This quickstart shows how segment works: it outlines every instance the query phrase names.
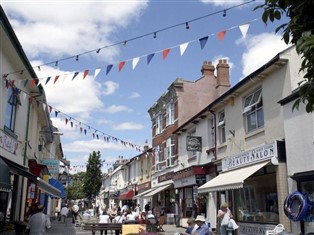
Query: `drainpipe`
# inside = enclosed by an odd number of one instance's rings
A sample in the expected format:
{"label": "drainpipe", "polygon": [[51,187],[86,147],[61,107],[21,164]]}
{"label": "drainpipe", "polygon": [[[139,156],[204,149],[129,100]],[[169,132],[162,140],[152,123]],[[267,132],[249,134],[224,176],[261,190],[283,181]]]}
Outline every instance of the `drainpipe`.
{"label": "drainpipe", "polygon": [[[26,134],[24,148],[23,160],[23,164],[25,167],[27,156],[28,138],[29,129],[29,125],[30,113],[31,104],[32,103],[28,102],[27,120],[26,121]],[[26,207],[24,206],[26,205],[22,205],[23,200],[24,184],[24,179],[23,177],[23,182],[21,188],[20,205],[19,216],[21,220],[25,218],[21,218],[22,206]],[[25,215],[25,210],[24,213]]]}

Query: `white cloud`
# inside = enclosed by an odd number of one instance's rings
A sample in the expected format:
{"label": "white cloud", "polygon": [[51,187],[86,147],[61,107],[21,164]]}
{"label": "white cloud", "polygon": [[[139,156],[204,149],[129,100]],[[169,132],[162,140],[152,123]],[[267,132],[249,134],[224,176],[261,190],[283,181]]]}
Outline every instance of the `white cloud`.
{"label": "white cloud", "polygon": [[102,93],[105,95],[110,95],[114,94],[119,87],[119,84],[112,81],[107,81],[102,84],[106,87],[104,87]]}
{"label": "white cloud", "polygon": [[[147,1],[80,1],[76,3],[73,1],[65,1],[61,3],[57,1],[44,0],[40,1],[6,1],[1,3],[5,11],[9,12],[8,16],[12,25],[26,52],[32,59],[38,56],[43,57],[44,54],[54,57],[59,57],[92,50],[113,44],[111,35],[120,29],[125,28],[140,16],[142,11],[147,7]],[[118,47],[110,47],[110,49],[103,49],[100,53],[99,57],[96,53],[88,54],[100,58],[110,61],[118,52]]]}
{"label": "white cloud", "polygon": [[139,98],[142,96],[137,92],[132,92],[132,94],[127,98],[132,99]]}
{"label": "white cloud", "polygon": [[113,115],[113,113],[124,112],[132,112],[133,110],[123,105],[113,105],[109,106],[107,109],[106,107],[104,111],[108,113],[112,113]]}
{"label": "white cloud", "polygon": [[207,4],[212,4],[216,6],[220,6],[227,7],[233,6],[241,4],[245,2],[247,2],[247,0],[200,0],[200,2]]}
{"label": "white cloud", "polygon": [[[76,78],[72,80],[74,72],[70,71],[61,71],[52,67],[46,66],[39,71],[36,71],[38,75],[45,90],[48,102],[48,104],[62,112],[71,115],[75,114],[80,115],[79,118],[86,119],[89,117],[90,112],[96,109],[99,109],[103,107],[102,101],[99,99],[101,86],[93,77],[88,75],[84,80],[83,78],[83,74],[79,73]],[[32,64],[41,64],[40,61],[33,61]],[[60,75],[59,79],[54,83],[56,75]],[[48,76],[51,77],[50,81],[45,85]]]}
{"label": "white cloud", "polygon": [[122,123],[113,127],[115,128],[113,129],[118,130],[140,130],[144,128],[144,125],[131,122],[126,122]]}
{"label": "white cloud", "polygon": [[92,139],[94,140],[85,141],[81,140],[79,141],[75,141],[68,144],[63,145],[63,148],[65,152],[72,153],[78,152],[83,153],[92,153],[93,151],[112,150],[124,150],[127,148],[119,142],[113,143],[115,142],[106,142],[103,140]]}
{"label": "white cloud", "polygon": [[246,47],[245,51],[242,56],[243,74],[244,77],[255,71],[270,60],[277,54],[288,47],[284,42],[281,35],[276,35],[272,33],[263,33],[252,37],[249,37],[245,40],[241,41]]}

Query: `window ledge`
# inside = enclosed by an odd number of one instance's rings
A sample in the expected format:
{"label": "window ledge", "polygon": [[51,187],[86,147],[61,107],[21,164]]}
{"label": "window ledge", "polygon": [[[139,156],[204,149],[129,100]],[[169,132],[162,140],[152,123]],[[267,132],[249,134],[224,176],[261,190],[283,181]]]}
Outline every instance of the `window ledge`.
{"label": "window ledge", "polygon": [[188,158],[188,162],[195,160],[196,160],[197,157],[195,156]]}
{"label": "window ledge", "polygon": [[263,126],[262,128],[260,128],[251,132],[247,133],[245,137],[245,139],[247,139],[254,136],[259,134],[265,132],[265,130]]}
{"label": "window ledge", "polygon": [[218,148],[219,149],[226,148],[227,146],[227,144],[225,143],[223,143],[219,145]]}
{"label": "window ledge", "polygon": [[208,148],[210,149],[206,150],[207,155],[210,155],[212,152],[215,156],[215,147],[211,147],[213,148]]}

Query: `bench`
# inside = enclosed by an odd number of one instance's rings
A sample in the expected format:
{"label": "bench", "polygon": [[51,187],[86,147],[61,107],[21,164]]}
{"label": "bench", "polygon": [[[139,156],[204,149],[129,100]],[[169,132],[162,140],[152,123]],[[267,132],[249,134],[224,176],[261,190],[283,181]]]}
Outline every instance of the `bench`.
{"label": "bench", "polygon": [[91,230],[93,235],[95,235],[96,231],[104,230],[122,230],[122,223],[86,223],[83,225],[83,229],[86,230]]}

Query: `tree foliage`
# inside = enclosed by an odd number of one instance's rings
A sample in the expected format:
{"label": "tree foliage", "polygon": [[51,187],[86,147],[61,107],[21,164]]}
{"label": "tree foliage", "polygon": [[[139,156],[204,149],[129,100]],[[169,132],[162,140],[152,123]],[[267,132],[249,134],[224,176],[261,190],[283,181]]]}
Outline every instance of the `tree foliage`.
{"label": "tree foliage", "polygon": [[89,200],[92,200],[95,196],[99,194],[102,183],[102,174],[101,169],[102,165],[101,156],[99,151],[97,152],[93,151],[93,153],[89,155],[89,159],[88,160],[86,174],[84,178],[83,185],[83,189],[85,197]]}
{"label": "tree foliage", "polygon": [[71,181],[71,186],[70,184],[67,188],[67,198],[70,200],[83,199],[85,196],[83,190],[83,183],[86,172],[80,172],[76,174],[70,176],[72,180]]}
{"label": "tree foliage", "polygon": [[283,31],[283,38],[286,44],[290,43],[296,46],[296,50],[299,55],[301,55],[302,61],[300,71],[304,73],[304,80],[299,83],[300,87],[299,92],[300,96],[294,104],[293,108],[299,108],[300,101],[301,102],[305,103],[307,112],[314,112],[314,38],[313,34],[314,28],[314,19],[313,15],[314,7],[314,0],[265,0],[265,3],[255,8],[255,10],[260,8],[264,9],[262,20],[266,23],[270,21],[280,20],[283,15],[287,16],[290,20],[289,22],[281,25],[276,29],[276,33],[281,30]]}

